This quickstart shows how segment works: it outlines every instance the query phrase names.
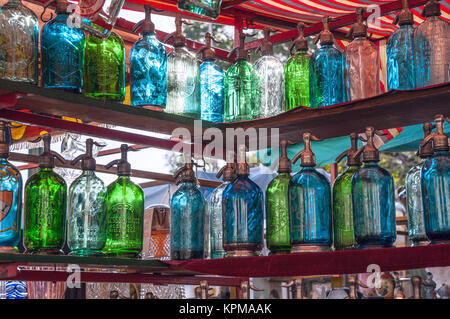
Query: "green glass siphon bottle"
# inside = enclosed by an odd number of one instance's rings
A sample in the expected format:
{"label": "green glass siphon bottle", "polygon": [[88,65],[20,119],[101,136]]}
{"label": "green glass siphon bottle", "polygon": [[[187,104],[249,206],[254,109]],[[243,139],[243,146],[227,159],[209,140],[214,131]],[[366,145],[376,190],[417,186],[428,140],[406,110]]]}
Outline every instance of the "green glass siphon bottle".
{"label": "green glass siphon bottle", "polygon": [[64,164],[64,159],[57,153],[50,150],[51,139],[51,135],[45,134],[37,140],[43,140],[44,146],[44,150],[42,154],[39,158],[39,164],[40,170],[29,178],[26,183],[24,201],[25,208],[24,213],[24,237],[23,242],[27,253],[39,253],[56,254],[61,253],[65,242],[66,228],[67,196],[67,187],[66,183],[62,177],[54,172],[55,162],[55,158]]}
{"label": "green glass siphon bottle", "polygon": [[144,207],[144,193],[141,187],[132,182],[130,178],[131,172],[131,166],[127,160],[127,151],[133,149],[127,145],[122,143],[121,148],[121,159],[112,161],[105,166],[106,170],[110,168],[114,165],[117,165],[118,171],[118,179],[107,187],[106,199],[107,197],[106,206],[107,213],[106,220],[106,243],[103,252],[108,255],[135,257],[142,251],[143,243]]}
{"label": "green glass siphon bottle", "polygon": [[356,248],[357,244],[355,239],[353,221],[353,212],[351,186],[353,176],[359,169],[361,165],[360,155],[355,155],[358,150],[357,144],[358,142],[358,135],[355,133],[351,133],[350,136],[351,144],[351,148],[345,151],[338,156],[335,160],[338,164],[346,155],[347,159],[347,167],[345,171],[337,177],[333,184],[332,190],[333,208],[333,237],[334,247],[336,250],[345,249],[351,249]]}
{"label": "green glass siphon bottle", "polygon": [[287,155],[287,148],[288,142],[285,140],[281,140],[281,155],[279,159],[278,172],[278,176],[273,179],[268,185],[266,192],[266,240],[267,248],[270,250],[271,254],[282,253],[290,253],[290,247],[289,210],[288,186],[291,179],[291,163]]}

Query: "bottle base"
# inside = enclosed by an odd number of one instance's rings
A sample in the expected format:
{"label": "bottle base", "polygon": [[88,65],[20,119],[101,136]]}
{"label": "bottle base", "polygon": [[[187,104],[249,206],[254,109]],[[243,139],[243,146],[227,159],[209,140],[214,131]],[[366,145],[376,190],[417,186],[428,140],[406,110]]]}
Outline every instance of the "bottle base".
{"label": "bottle base", "polygon": [[68,254],[71,256],[79,256],[83,257],[90,256],[104,256],[104,254],[103,252],[99,250],[81,249],[79,250],[73,250]]}
{"label": "bottle base", "polygon": [[61,250],[63,249],[53,248],[26,248],[24,253],[27,254],[49,255],[64,255],[64,252]]}
{"label": "bottle base", "polygon": [[14,247],[10,246],[0,246],[0,254],[11,254],[18,253],[18,252]]}
{"label": "bottle base", "polygon": [[411,241],[411,245],[410,245],[411,247],[420,246],[425,246],[430,244],[431,243],[427,240],[422,240],[424,241]]}
{"label": "bottle base", "polygon": [[391,248],[393,247],[393,243],[385,243],[387,244],[376,243],[372,244],[366,243],[364,244],[359,244],[357,247],[357,249],[374,249],[387,248]]}
{"label": "bottle base", "polygon": [[86,93],[85,91],[84,95],[88,97],[101,100],[105,100],[118,102],[122,103],[124,99],[124,96],[115,94],[101,93]]}
{"label": "bottle base", "polygon": [[356,245],[342,246],[338,247],[334,247],[335,252],[336,251],[343,250],[352,250],[357,249],[357,245],[355,244]]}
{"label": "bottle base", "polygon": [[291,248],[290,247],[288,248],[277,248],[269,249],[270,251],[269,255],[274,255],[285,254],[289,254],[291,252]]}
{"label": "bottle base", "polygon": [[137,258],[141,256],[140,254],[140,250],[139,252],[133,251],[119,250],[121,251],[102,251],[103,256],[112,257],[118,257],[133,258]]}
{"label": "bottle base", "polygon": [[300,244],[298,245],[293,245],[291,251],[291,253],[313,252],[326,252],[331,250],[331,247],[327,245],[312,245],[304,244]]}
{"label": "bottle base", "polygon": [[182,260],[199,259],[203,259],[204,257],[204,252],[202,251],[198,251],[186,250],[178,251],[172,250],[170,256],[172,257],[169,259],[174,260]]}
{"label": "bottle base", "polygon": [[431,239],[430,244],[436,245],[437,244],[450,244],[450,240],[432,240]]}
{"label": "bottle base", "polygon": [[79,94],[81,94],[82,91],[81,88],[72,86],[49,86],[45,85],[42,87],[52,89],[56,89],[62,91]]}
{"label": "bottle base", "polygon": [[261,249],[261,245],[257,244],[224,244],[223,247],[225,251],[226,252],[225,257],[243,257],[258,256]]}

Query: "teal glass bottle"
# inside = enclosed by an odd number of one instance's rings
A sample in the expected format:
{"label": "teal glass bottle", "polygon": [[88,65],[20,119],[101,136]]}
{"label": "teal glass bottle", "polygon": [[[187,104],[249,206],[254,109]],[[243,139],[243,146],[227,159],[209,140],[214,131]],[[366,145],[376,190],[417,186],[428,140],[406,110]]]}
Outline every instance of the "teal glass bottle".
{"label": "teal glass bottle", "polygon": [[232,50],[229,55],[231,58],[237,51],[237,56],[236,63],[227,70],[225,78],[225,99],[224,122],[233,122],[238,121],[251,120],[259,116],[259,108],[257,102],[257,98],[259,94],[257,90],[255,74],[247,60],[248,56],[248,52],[245,49],[245,37],[248,35],[241,33],[239,47]]}
{"label": "teal glass bottle", "polygon": [[450,243],[450,157],[448,140],[448,136],[444,134],[444,122],[450,120],[442,115],[437,115],[435,118],[436,131],[426,137],[420,146],[424,146],[432,141],[434,154],[424,163],[421,173],[421,184],[424,213],[425,229],[428,239],[433,243]]}
{"label": "teal glass bottle", "polygon": [[176,172],[174,176],[177,183],[178,189],[174,194],[170,202],[171,210],[171,227],[170,231],[171,245],[171,250],[170,255],[172,260],[202,259],[205,253],[204,248],[206,203],[202,195],[197,186],[197,180],[193,168],[194,163],[188,158],[185,165]]}
{"label": "teal glass bottle", "polygon": [[65,90],[76,93],[81,93],[83,86],[84,55],[85,37],[83,32],[75,27],[68,25],[69,17],[67,10],[69,3],[67,0],[54,0],[46,4],[56,1],[56,10],[57,16],[52,20],[46,23],[41,34],[41,51],[42,61],[41,65],[42,71],[42,86],[49,88],[56,88]]}
{"label": "teal glass bottle", "polygon": [[332,189],[333,211],[333,243],[336,250],[356,248],[357,244],[355,238],[353,220],[353,210],[351,186],[353,176],[357,172],[361,165],[360,155],[355,156],[358,150],[357,146],[358,136],[356,133],[351,133],[350,136],[351,144],[351,148],[345,151],[336,158],[337,163],[341,161],[344,157],[347,157],[347,167],[345,171],[337,177],[333,184]]}
{"label": "teal glass bottle", "polygon": [[9,144],[11,140],[10,132],[8,127],[8,123],[0,121],[0,205],[0,252],[14,252],[16,247],[19,243],[21,236],[22,191],[22,178],[19,170],[8,161],[9,155]]}
{"label": "teal glass bottle", "polygon": [[415,75],[414,52],[414,21],[412,12],[409,9],[408,0],[402,0],[403,8],[395,18],[393,23],[401,25],[389,38],[386,44],[387,64],[387,78],[388,90],[397,89],[411,89],[415,88]]}
{"label": "teal glass bottle", "polygon": [[71,164],[74,165],[81,160],[82,174],[74,180],[69,189],[69,208],[67,226],[67,242],[72,254],[81,256],[100,255],[106,243],[106,187],[101,179],[96,176],[95,172],[96,166],[96,162],[93,156],[93,145],[95,144],[92,139],[86,139],[86,153],[79,156],[73,160]]}
{"label": "teal glass bottle", "polygon": [[137,257],[143,249],[144,213],[144,193],[141,187],[131,181],[131,166],[127,160],[127,152],[132,148],[125,144],[121,144],[121,159],[112,161],[105,166],[106,170],[117,164],[118,171],[118,178],[107,187],[106,196],[106,242],[103,251],[104,254],[113,256]]}
{"label": "teal glass bottle", "polygon": [[301,157],[301,169],[292,179],[288,187],[289,203],[290,227],[292,252],[329,251],[332,243],[332,223],[331,200],[331,189],[330,184],[327,178],[315,169],[315,156],[311,149],[311,141],[321,141],[310,133],[304,133],[303,137],[305,149],[298,153],[292,160],[293,165]]}
{"label": "teal glass bottle", "polygon": [[178,9],[180,10],[189,12],[198,15],[213,19],[217,19],[219,17],[222,0],[178,0]]}
{"label": "teal glass bottle", "polygon": [[285,140],[281,140],[281,154],[278,165],[278,176],[273,179],[267,186],[265,199],[266,201],[266,244],[271,254],[282,253],[290,253],[290,245],[289,214],[288,187],[291,180],[291,163],[287,155],[287,148],[288,142]]}
{"label": "teal glass bottle", "polygon": [[151,5],[145,4],[145,19],[141,21],[134,26],[133,31],[136,32],[141,26],[141,37],[133,46],[130,53],[130,97],[132,105],[153,105],[161,108],[165,108],[167,100],[167,59],[165,47],[157,40],[155,32],[155,27],[151,20]]}
{"label": "teal glass bottle", "polygon": [[324,16],[323,21],[324,30],[315,38],[315,44],[320,40],[320,48],[314,52],[310,60],[310,70],[309,74],[310,92],[310,101],[311,107],[318,107],[342,103],[347,101],[344,79],[344,63],[343,54],[333,46],[334,42],[334,38],[328,27],[329,18]]}
{"label": "teal glass bottle", "polygon": [[291,56],[286,63],[284,68],[285,76],[285,98],[286,110],[292,109],[298,106],[310,106],[309,77],[309,65],[311,56],[308,53],[308,44],[306,39],[304,36],[304,23],[301,22],[297,24],[298,35],[290,47]]}
{"label": "teal glass bottle", "polygon": [[250,170],[245,158],[245,146],[239,146],[237,170],[236,172],[237,176],[235,180],[225,188],[223,195],[223,242],[226,253],[226,257],[243,256],[254,256],[262,249],[263,241],[263,224],[264,220],[263,201],[263,193],[257,184],[249,178]]}
{"label": "teal glass bottle", "polygon": [[396,238],[395,191],[393,178],[389,172],[378,165],[379,159],[379,152],[374,144],[374,139],[375,135],[383,135],[383,133],[375,130],[372,126],[365,129],[366,138],[367,143],[358,150],[357,155],[364,151],[363,156],[364,166],[355,173],[352,179],[352,191],[353,213],[355,237],[359,248],[368,248],[391,247]]}
{"label": "teal glass bottle", "polygon": [[25,184],[24,208],[24,236],[23,243],[27,253],[34,253],[55,254],[62,253],[62,249],[65,243],[66,233],[67,199],[67,187],[66,183],[62,177],[53,171],[55,158],[64,164],[64,159],[57,153],[50,150],[51,136],[47,134],[42,136],[44,144],[44,150],[42,154],[39,158],[39,171],[31,176]]}

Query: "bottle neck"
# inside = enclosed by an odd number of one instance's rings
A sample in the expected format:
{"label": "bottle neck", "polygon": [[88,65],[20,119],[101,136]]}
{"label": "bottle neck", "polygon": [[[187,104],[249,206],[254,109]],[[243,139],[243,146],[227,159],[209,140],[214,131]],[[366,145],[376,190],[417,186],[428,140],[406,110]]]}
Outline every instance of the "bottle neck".
{"label": "bottle neck", "polygon": [[41,167],[40,170],[42,172],[53,172],[53,168],[43,167]]}
{"label": "bottle neck", "polygon": [[180,187],[194,187],[197,185],[192,181],[182,181],[179,186]]}
{"label": "bottle neck", "polygon": [[347,166],[346,172],[355,172],[359,170],[360,168],[360,166],[355,166],[351,165],[353,166]]}
{"label": "bottle neck", "polygon": [[149,32],[143,32],[142,35],[143,38],[153,37],[154,38],[156,37],[155,32],[151,31]]}
{"label": "bottle neck", "polygon": [[379,166],[378,162],[365,162],[364,165],[364,167],[379,167]]}
{"label": "bottle neck", "polygon": [[448,151],[436,151],[433,155],[433,157],[440,156],[449,156],[450,154],[450,152]]}

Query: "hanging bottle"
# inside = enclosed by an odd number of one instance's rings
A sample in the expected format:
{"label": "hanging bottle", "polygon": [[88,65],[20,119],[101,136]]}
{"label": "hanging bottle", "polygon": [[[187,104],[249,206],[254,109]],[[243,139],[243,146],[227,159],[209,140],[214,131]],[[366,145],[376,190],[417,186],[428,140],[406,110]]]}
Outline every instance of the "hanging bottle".
{"label": "hanging bottle", "polygon": [[93,156],[93,145],[101,146],[90,139],[86,139],[86,153],[79,156],[72,160],[71,164],[74,165],[81,160],[82,174],[70,185],[69,192],[69,209],[67,227],[68,246],[71,250],[71,254],[85,256],[100,254],[106,242],[106,188],[102,180],[96,176],[95,172],[96,166],[96,161]]}
{"label": "hanging bottle", "polygon": [[384,133],[376,130],[372,127],[367,127],[365,131],[366,139],[362,139],[366,144],[359,149],[355,156],[359,156],[364,150],[363,157],[364,166],[355,173],[352,179],[353,220],[354,224],[355,238],[360,248],[373,247],[391,247],[396,238],[395,192],[394,181],[390,173],[386,170],[378,165],[379,160],[379,152],[374,143],[375,135],[384,135]]}
{"label": "hanging bottle", "polygon": [[448,136],[444,134],[444,122],[450,120],[442,115],[436,115],[435,118],[436,131],[427,136],[420,145],[422,148],[432,141],[434,155],[424,163],[421,173],[422,201],[423,200],[424,217],[426,234],[431,243],[448,243],[450,239],[450,157],[448,140]]}
{"label": "hanging bottle", "polygon": [[97,35],[98,37],[105,38],[109,37],[125,1],[123,0],[80,0],[78,3],[80,18],[82,27],[91,33]]}
{"label": "hanging bottle", "polygon": [[178,9],[180,10],[189,12],[198,15],[213,19],[217,19],[220,14],[222,0],[178,0]]}
{"label": "hanging bottle", "polygon": [[289,208],[292,252],[317,251],[328,251],[332,243],[331,187],[327,178],[315,169],[315,156],[311,149],[311,141],[321,141],[310,133],[304,133],[303,137],[305,149],[300,152],[291,160],[294,165],[300,157],[301,159],[301,169],[297,174],[293,176],[288,188],[289,200]]}
{"label": "hanging bottle", "polygon": [[270,250],[271,254],[280,253],[289,253],[290,251],[289,211],[288,188],[291,178],[291,163],[287,155],[287,150],[288,142],[285,140],[281,140],[281,155],[279,159],[278,170],[278,176],[273,179],[267,186],[265,201],[266,199],[266,240],[267,248]]}
{"label": "hanging bottle", "polygon": [[310,60],[310,70],[309,74],[310,90],[310,99],[311,107],[318,107],[342,103],[346,101],[346,93],[344,81],[344,63],[343,54],[333,46],[334,42],[334,37],[329,28],[329,17],[323,17],[323,31],[315,38],[314,43],[316,44],[320,41],[320,48],[314,52]]}
{"label": "hanging bottle", "polygon": [[108,255],[136,257],[142,250],[143,245],[144,211],[144,192],[140,186],[132,182],[130,178],[131,172],[131,166],[127,160],[127,152],[133,149],[125,144],[121,144],[121,159],[112,161],[104,167],[108,169],[117,164],[118,172],[118,179],[109,185],[108,184],[106,195],[106,243],[103,252]]}
{"label": "hanging bottle", "polygon": [[164,42],[168,42],[172,37],[174,49],[168,54],[167,61],[168,65],[167,90],[167,103],[166,112],[199,119],[201,111],[200,106],[199,67],[196,57],[187,50],[186,45],[186,39],[182,32],[182,24],[190,24],[178,17],[175,20],[176,28],[176,32],[169,35]]}
{"label": "hanging bottle", "polygon": [[257,184],[256,184],[249,178],[250,170],[245,158],[246,154],[245,145],[240,145],[237,158],[238,162],[236,172],[237,176],[235,180],[225,188],[223,195],[223,238],[224,248],[227,257],[240,256],[251,256],[255,255],[261,250],[263,243],[263,193]]}
{"label": "hanging bottle", "polygon": [[351,187],[353,177],[360,167],[361,163],[360,155],[356,156],[355,155],[358,150],[357,144],[358,142],[358,135],[355,133],[351,133],[350,136],[351,144],[351,148],[340,154],[336,159],[336,163],[340,162],[345,157],[347,157],[347,169],[335,179],[332,189],[333,209],[333,224],[334,244],[335,250],[346,249],[351,249],[355,248],[357,244],[355,238],[353,220],[353,209]]}
{"label": "hanging bottle", "polygon": [[274,55],[273,45],[270,41],[270,28],[266,27],[264,29],[264,39],[261,45],[258,49],[262,52],[262,57],[255,62],[253,68],[256,78],[257,87],[256,92],[260,95],[256,102],[259,107],[258,114],[257,116],[263,118],[273,116],[281,113],[285,111],[285,103],[284,68],[282,62],[276,57]]}
{"label": "hanging bottle", "polygon": [[200,66],[200,94],[201,116],[202,120],[218,123],[223,122],[224,104],[224,82],[225,74],[221,67],[215,64],[215,53],[211,46],[211,40],[217,43],[221,43],[213,38],[211,34],[208,31],[205,36],[206,46],[203,47],[197,52],[202,54],[202,62]]}
{"label": "hanging bottle", "polygon": [[347,93],[349,100],[355,100],[367,98],[380,94],[380,84],[379,80],[380,60],[378,48],[374,43],[367,38],[367,27],[363,21],[364,8],[359,7],[356,9],[357,21],[351,28],[347,34],[347,38],[353,36],[353,41],[346,47],[344,52],[345,68],[345,81]]}
{"label": "hanging bottle", "polygon": [[414,21],[412,12],[409,9],[408,0],[402,0],[403,8],[396,16],[392,24],[399,24],[399,29],[392,33],[386,43],[387,65],[387,78],[388,90],[397,89],[411,89],[415,88],[415,71],[413,42],[414,26]]}
{"label": "hanging bottle", "polygon": [[[41,52],[42,60],[41,64],[42,72],[42,87],[62,89],[76,93],[81,93],[83,82],[84,55],[85,37],[83,32],[79,29],[68,24],[69,18],[68,7],[70,3],[66,0],[50,0],[44,6],[45,9],[41,15],[41,20],[46,23],[42,30],[41,37]],[[42,20],[47,7],[54,2],[56,2],[56,10],[57,16],[49,22]]]}
{"label": "hanging bottle", "polygon": [[16,246],[20,243],[22,203],[22,178],[19,170],[8,161],[9,155],[9,144],[11,140],[10,129],[9,131],[8,123],[0,121],[0,201],[0,252],[14,252]]}
{"label": "hanging bottle", "polygon": [[170,232],[171,238],[171,251],[170,255],[172,260],[201,259],[204,257],[205,214],[206,204],[202,194],[197,187],[197,180],[193,168],[194,164],[191,159],[187,156],[184,166],[175,173],[174,177],[179,188],[174,194],[170,202],[171,210],[171,228]]}
{"label": "hanging bottle", "polygon": [[208,201],[210,244],[210,255],[211,259],[222,258],[225,256],[225,252],[223,248],[223,211],[222,202],[224,190],[236,177],[235,163],[228,162],[217,174],[217,178],[223,177],[223,183],[214,190],[211,194]]}
{"label": "hanging bottle", "polygon": [[415,77],[415,83],[417,88],[448,82],[450,81],[450,23],[444,20],[440,17],[441,13],[439,1],[433,0],[429,0],[422,11],[422,15],[426,20],[415,29],[414,34],[414,51]]}
{"label": "hanging bottle", "polygon": [[66,183],[62,177],[54,172],[55,162],[55,158],[64,164],[64,159],[57,153],[50,150],[51,139],[51,135],[47,134],[40,137],[38,140],[43,140],[44,146],[44,151],[39,157],[39,171],[31,176],[25,184],[24,208],[24,238],[23,242],[27,253],[41,253],[56,254],[61,253],[65,242],[66,229],[67,195],[67,187]]}
{"label": "hanging bottle", "polygon": [[152,9],[150,5],[145,4],[145,19],[139,22],[134,26],[133,31],[134,33],[141,27],[141,37],[133,46],[130,53],[130,96],[132,105],[153,105],[162,108],[166,107],[167,95],[167,58],[165,48],[157,39],[155,33],[155,27],[151,20],[151,13]]}
{"label": "hanging bottle", "polygon": [[290,47],[291,56],[286,63],[284,71],[285,73],[285,96],[286,110],[292,109],[298,106],[310,106],[309,77],[309,65],[311,57],[308,53],[308,44],[307,40],[304,36],[304,30],[305,24],[301,22],[297,23],[298,35]]}
{"label": "hanging bottle", "polygon": [[125,49],[123,41],[120,36],[113,32],[106,39],[89,34],[86,41],[85,48],[84,81],[84,95],[94,98],[122,102],[125,97]]}
{"label": "hanging bottle", "polygon": [[231,51],[228,56],[230,58],[235,54],[237,54],[237,58],[236,63],[227,70],[225,80],[225,101],[224,122],[230,122],[250,120],[258,117],[257,90],[255,74],[247,60],[248,56],[248,52],[245,48],[245,38],[250,35],[247,35],[241,32],[239,36],[240,41],[239,46]]}
{"label": "hanging bottle", "polygon": [[33,11],[23,5],[20,0],[10,0],[1,7],[0,16],[0,78],[8,80],[25,82],[37,84],[38,80],[38,61],[39,51],[38,47],[39,35],[39,25],[38,20]]}

